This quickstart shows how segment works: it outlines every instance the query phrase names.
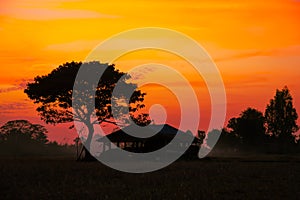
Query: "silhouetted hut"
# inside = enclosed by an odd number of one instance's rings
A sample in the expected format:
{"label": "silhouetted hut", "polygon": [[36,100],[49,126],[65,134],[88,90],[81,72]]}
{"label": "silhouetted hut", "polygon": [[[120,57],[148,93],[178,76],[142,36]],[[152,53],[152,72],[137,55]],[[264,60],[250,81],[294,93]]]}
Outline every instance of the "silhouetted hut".
{"label": "silhouetted hut", "polygon": [[[151,152],[159,149],[170,143],[175,143],[177,149],[183,148],[188,146],[190,141],[192,140],[192,144],[187,152],[189,153],[194,152],[191,154],[197,154],[199,149],[200,144],[200,140],[192,135],[177,129],[167,124],[156,125],[152,124],[145,127],[138,127],[135,125],[130,125],[124,128],[114,132],[106,136],[110,141],[105,138],[100,138],[96,141],[103,143],[103,152],[106,150],[105,147],[110,147],[107,149],[111,149],[111,143],[118,147],[131,152],[142,153]],[[182,134],[183,137],[175,141],[173,140],[176,134]],[[137,137],[129,135],[134,132]]]}

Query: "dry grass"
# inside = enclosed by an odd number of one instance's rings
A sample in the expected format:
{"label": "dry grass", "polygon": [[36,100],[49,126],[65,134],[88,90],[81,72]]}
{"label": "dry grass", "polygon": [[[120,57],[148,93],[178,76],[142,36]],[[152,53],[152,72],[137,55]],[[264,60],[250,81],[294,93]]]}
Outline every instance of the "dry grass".
{"label": "dry grass", "polygon": [[65,158],[13,159],[0,159],[0,169],[1,199],[113,199],[205,199],[203,198],[212,199],[269,199],[273,198],[278,199],[289,198],[296,199],[300,194],[300,161],[296,158],[288,157],[282,158],[278,157],[258,158],[252,158],[241,159],[237,158],[231,159],[221,158],[207,159],[199,161],[181,161],[174,163],[168,167],[155,172],[143,174],[129,174],[116,171],[105,166],[97,162],[88,163],[76,162],[74,160]]}

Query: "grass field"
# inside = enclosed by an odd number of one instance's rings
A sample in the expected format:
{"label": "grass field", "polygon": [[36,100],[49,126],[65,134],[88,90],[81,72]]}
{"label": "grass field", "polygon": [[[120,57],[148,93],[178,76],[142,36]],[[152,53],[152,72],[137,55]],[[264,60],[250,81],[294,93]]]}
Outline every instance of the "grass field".
{"label": "grass field", "polygon": [[113,170],[97,162],[84,163],[75,161],[71,158],[30,158],[16,159],[8,158],[0,160],[0,184],[1,195],[0,199],[217,199],[284,199],[288,198],[293,199],[300,199],[300,160],[296,157],[282,157],[267,156],[269,157],[225,158],[212,158],[196,161],[179,161],[174,163],[166,168],[155,172],[143,174],[128,174]]}

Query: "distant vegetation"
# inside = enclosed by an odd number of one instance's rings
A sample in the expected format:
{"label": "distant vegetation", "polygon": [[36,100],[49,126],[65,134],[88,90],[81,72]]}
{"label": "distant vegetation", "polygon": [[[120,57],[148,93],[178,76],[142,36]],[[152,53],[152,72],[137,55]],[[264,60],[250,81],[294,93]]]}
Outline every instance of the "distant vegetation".
{"label": "distant vegetation", "polygon": [[281,91],[277,89],[274,97],[266,107],[265,114],[253,108],[249,108],[242,112],[239,117],[230,119],[226,128],[219,130],[214,130],[207,134],[207,145],[210,146],[210,139],[221,134],[220,138],[214,149],[214,153],[221,153],[225,154],[229,152],[242,152],[246,151],[270,153],[283,153],[300,152],[300,148],[298,138],[299,136],[294,134],[299,130],[299,128],[296,122],[298,118],[297,112],[293,105],[293,99],[288,88],[284,87]]}
{"label": "distant vegetation", "polygon": [[26,120],[13,120],[15,121],[10,121],[3,125],[0,129],[0,155],[3,156],[45,156],[49,155],[53,156],[55,155],[59,156],[68,155],[74,155],[75,149],[73,146],[67,145],[60,145],[56,142],[48,142],[47,132],[48,132],[44,126],[37,124],[33,124]]}

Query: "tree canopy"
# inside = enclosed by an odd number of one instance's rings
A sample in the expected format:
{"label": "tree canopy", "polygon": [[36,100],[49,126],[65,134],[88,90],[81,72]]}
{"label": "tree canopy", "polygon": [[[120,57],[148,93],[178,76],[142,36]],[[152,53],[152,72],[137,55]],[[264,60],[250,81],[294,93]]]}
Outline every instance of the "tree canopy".
{"label": "tree canopy", "polygon": [[[239,143],[239,139],[236,134],[235,136],[233,133],[229,132],[225,129],[220,130],[216,129],[211,130],[213,131],[208,132],[206,139],[206,143],[210,148],[214,148],[214,152],[218,152],[233,151],[238,145]],[[216,144],[215,143],[217,137],[218,139],[218,140]]]}
{"label": "tree canopy", "polygon": [[298,114],[297,114],[296,110],[293,105],[293,99],[288,88],[286,86],[281,90],[277,89],[274,98],[270,100],[270,102],[267,106],[265,111],[265,115],[267,126],[267,132],[273,136],[277,137],[283,140],[287,139],[293,141],[294,139],[293,133],[297,132],[300,129],[297,125]]}
{"label": "tree canopy", "polygon": [[9,121],[1,127],[0,126],[0,130],[1,138],[2,142],[17,142],[24,143],[32,141],[35,141],[41,144],[45,144],[48,142],[47,135],[47,130],[44,126],[37,124],[33,124],[26,120],[16,120],[12,121]]}
{"label": "tree canopy", "polygon": [[[94,112],[100,122],[111,122],[107,120],[112,118],[111,106],[112,96],[112,92],[117,82],[122,78],[124,83],[131,77],[116,69],[114,65],[102,64],[99,62],[91,62],[87,63],[77,62],[68,62],[61,65],[46,76],[38,76],[34,78],[34,82],[27,84],[27,87],[24,91],[30,99],[34,100],[34,103],[38,104],[39,106],[37,110],[42,119],[47,123],[53,124],[71,122],[74,120],[85,122],[90,119],[90,115]],[[76,94],[82,101],[86,105],[77,105],[75,112],[73,113],[71,109],[72,107],[72,98],[73,90],[74,84],[90,85],[95,83],[88,82],[90,80],[82,80],[78,83],[75,83],[77,73],[80,67],[91,68],[95,67],[102,68],[106,68],[105,72],[100,78],[98,85],[93,85],[94,91],[87,91],[83,94]],[[136,90],[131,99],[131,103],[142,101],[145,94],[138,90]],[[135,107],[130,107],[131,111],[141,108],[144,105],[139,104]],[[136,88],[136,84],[126,83],[127,88],[128,87]],[[91,95],[96,92],[95,99],[95,105],[91,104],[93,95]]]}
{"label": "tree canopy", "polygon": [[[95,61],[86,63],[78,62],[70,62],[64,63],[47,75],[35,77],[33,82],[27,84],[27,88],[23,91],[38,105],[37,111],[44,121],[51,124],[66,123],[74,121],[78,121],[84,123],[88,130],[85,146],[89,149],[94,132],[94,125],[104,123],[116,124],[115,117],[120,117],[129,110],[130,115],[145,106],[141,103],[144,99],[145,94],[137,89],[137,85],[130,82],[130,75],[119,71],[114,65],[105,64]],[[88,76],[80,80],[76,79],[77,73],[81,67],[95,76],[99,77],[99,83],[93,83]],[[120,91],[117,96],[113,96],[113,91],[117,83],[127,90],[133,91],[131,97],[128,97]],[[73,90],[74,85],[79,85],[87,89],[83,91]],[[76,98],[76,103],[73,102],[74,98]],[[101,75],[101,70],[105,71]],[[112,107],[115,109],[113,113]]]}
{"label": "tree canopy", "polygon": [[253,108],[249,108],[242,112],[238,118],[231,118],[229,121],[227,126],[231,132],[232,133],[240,138],[243,144],[248,145],[256,145],[260,142],[261,142],[266,130],[264,124],[265,124],[265,120],[262,112],[259,111]]}

